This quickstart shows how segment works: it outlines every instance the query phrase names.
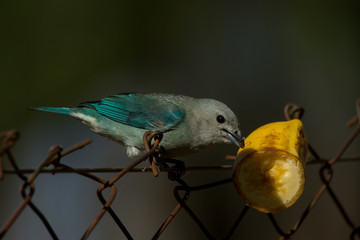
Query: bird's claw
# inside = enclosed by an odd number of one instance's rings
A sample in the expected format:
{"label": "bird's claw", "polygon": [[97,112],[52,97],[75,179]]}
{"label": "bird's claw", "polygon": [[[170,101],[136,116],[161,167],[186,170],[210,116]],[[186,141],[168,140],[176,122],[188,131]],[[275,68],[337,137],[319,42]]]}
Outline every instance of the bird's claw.
{"label": "bird's claw", "polygon": [[175,181],[179,179],[185,174],[186,170],[186,169],[185,165],[183,161],[177,160],[178,162],[173,166],[174,170],[168,172],[168,178],[173,181]]}
{"label": "bird's claw", "polygon": [[[164,158],[164,148],[160,147],[159,148],[155,150],[152,160],[151,165],[153,162],[155,166],[152,168],[155,176],[157,176],[159,172],[160,172],[162,168],[174,168],[174,170],[169,171],[168,174],[168,178],[173,181],[175,181],[179,179],[185,174],[186,170],[186,168],[184,162],[180,160]],[[169,166],[168,164],[173,164],[173,166]],[[154,167],[156,168],[154,171]]]}

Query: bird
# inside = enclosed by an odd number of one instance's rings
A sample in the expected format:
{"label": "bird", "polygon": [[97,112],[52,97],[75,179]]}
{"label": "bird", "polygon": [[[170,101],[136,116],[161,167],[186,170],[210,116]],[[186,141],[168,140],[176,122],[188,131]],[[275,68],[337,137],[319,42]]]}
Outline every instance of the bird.
{"label": "bird", "polygon": [[162,93],[122,93],[106,97],[96,101],[90,101],[79,104],[77,107],[33,107],[29,109],[69,115],[81,121],[93,131],[125,146],[128,157],[134,157],[140,155],[145,148],[143,141],[143,136],[146,131],[159,131],[163,135],[160,144],[163,156],[168,158],[185,156],[208,148],[216,144],[225,143],[233,143],[239,147],[244,147],[244,139],[240,131],[238,118],[230,108],[223,103],[214,99],[204,98],[195,98],[187,96]]}

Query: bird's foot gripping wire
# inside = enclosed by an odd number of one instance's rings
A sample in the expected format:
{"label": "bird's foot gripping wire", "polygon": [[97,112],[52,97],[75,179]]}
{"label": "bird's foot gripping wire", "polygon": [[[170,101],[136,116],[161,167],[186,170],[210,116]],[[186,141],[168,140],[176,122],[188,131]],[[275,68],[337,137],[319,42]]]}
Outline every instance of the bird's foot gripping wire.
{"label": "bird's foot gripping wire", "polygon": [[174,165],[170,168],[174,168],[174,170],[168,172],[168,178],[173,181],[177,181],[178,180],[185,174],[186,170],[186,168],[184,162],[180,160],[172,159],[166,159],[166,162]]}
{"label": "bird's foot gripping wire", "polygon": [[180,160],[166,158],[165,159],[163,154],[164,150],[162,147],[161,147],[156,150],[150,163],[154,174],[154,176],[158,176],[159,172],[163,169],[166,168],[168,172],[168,178],[173,181],[175,181],[182,177],[185,173],[186,172],[186,168],[184,162]]}

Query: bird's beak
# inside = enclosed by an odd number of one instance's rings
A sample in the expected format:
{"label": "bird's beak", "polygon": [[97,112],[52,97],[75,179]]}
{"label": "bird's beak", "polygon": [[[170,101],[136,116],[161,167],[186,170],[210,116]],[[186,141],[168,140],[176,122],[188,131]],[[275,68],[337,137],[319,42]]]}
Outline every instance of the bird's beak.
{"label": "bird's beak", "polygon": [[227,138],[233,143],[239,147],[244,148],[245,144],[244,141],[245,139],[242,135],[240,130],[237,130],[233,132],[226,129],[221,129],[226,132],[226,138]]}

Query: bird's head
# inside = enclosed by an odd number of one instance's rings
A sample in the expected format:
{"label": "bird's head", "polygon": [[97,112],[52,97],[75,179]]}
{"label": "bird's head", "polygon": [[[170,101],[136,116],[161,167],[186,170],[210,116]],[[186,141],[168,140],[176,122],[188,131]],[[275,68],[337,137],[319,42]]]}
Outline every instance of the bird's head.
{"label": "bird's head", "polygon": [[199,101],[196,108],[196,112],[194,113],[196,121],[194,123],[196,130],[199,134],[200,139],[205,142],[216,143],[233,143],[239,147],[244,147],[244,139],[239,128],[239,124],[238,119],[232,110],[224,104],[216,100],[210,99],[198,99]]}

